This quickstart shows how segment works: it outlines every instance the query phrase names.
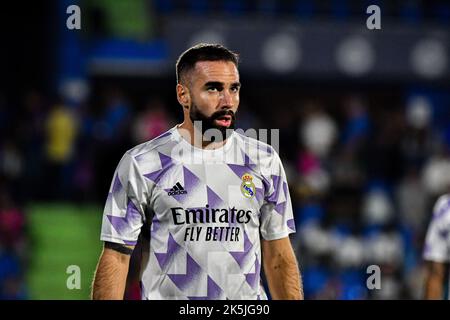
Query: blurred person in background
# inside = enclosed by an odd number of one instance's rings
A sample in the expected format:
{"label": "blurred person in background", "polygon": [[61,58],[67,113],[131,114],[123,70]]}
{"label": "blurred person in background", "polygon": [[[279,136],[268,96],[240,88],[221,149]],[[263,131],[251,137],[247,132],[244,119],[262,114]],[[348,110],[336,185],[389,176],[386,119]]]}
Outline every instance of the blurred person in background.
{"label": "blurred person in background", "polygon": [[14,204],[13,200],[8,191],[0,184],[0,300],[5,299],[23,299],[27,298],[25,287],[24,271],[28,261],[25,237],[25,216],[22,210]]}
{"label": "blurred person in background", "polygon": [[[105,244],[98,265],[93,285],[92,299],[122,299],[131,255],[138,242],[143,245],[142,253],[141,292],[142,299],[268,299],[259,274],[263,266],[272,299],[303,299],[299,269],[288,235],[296,231],[286,176],[280,159],[273,147],[234,132],[235,115],[238,108],[240,87],[237,55],[220,45],[200,44],[185,51],[177,61],[177,98],[184,111],[184,122],[151,141],[133,148],[124,155],[114,175],[104,213],[101,237]],[[215,139],[207,138],[208,129],[216,129]],[[193,165],[190,155],[201,161]],[[215,237],[208,236],[208,232],[213,232]]]}
{"label": "blurred person in background", "polygon": [[151,140],[162,134],[174,125],[173,121],[168,114],[166,110],[166,107],[163,102],[159,99],[151,99],[146,105],[144,111],[137,115],[132,126],[134,138],[134,142],[138,144],[147,141]]}
{"label": "blurred person in background", "polygon": [[77,119],[71,109],[61,101],[53,105],[49,113],[45,122],[46,136],[45,146],[47,166],[46,170],[48,179],[49,190],[50,194],[47,196],[53,199],[66,200],[69,196],[72,175],[70,166],[72,162],[75,150],[74,148],[78,129]]}
{"label": "blurred person in background", "polygon": [[[448,268],[450,260],[450,193],[440,197],[435,204],[431,221],[428,227],[424,248],[423,255],[426,264],[425,275],[424,299],[450,299],[448,295],[448,272]],[[447,292],[447,296],[445,296],[444,292]]]}
{"label": "blurred person in background", "polygon": [[303,120],[300,127],[299,133],[303,148],[298,154],[297,167],[301,181],[302,189],[309,190],[309,193],[319,195],[326,193],[330,186],[330,178],[329,173],[326,169],[327,161],[338,132],[337,127],[333,119],[328,113],[324,111],[322,106],[316,102],[311,101],[307,101],[304,107],[303,115]]}
{"label": "blurred person in background", "polygon": [[23,166],[21,189],[21,193],[22,201],[26,200],[39,198],[43,196],[46,191],[47,186],[46,181],[46,171],[41,169],[45,166],[45,157],[46,151],[44,145],[47,133],[45,128],[48,111],[46,100],[44,94],[36,89],[30,89],[24,95],[22,105],[24,109],[24,113],[21,117],[18,134],[11,135],[17,138],[19,142],[18,146],[21,152],[22,162],[27,164]]}
{"label": "blurred person in background", "polygon": [[[99,103],[100,107],[95,117],[92,130],[94,142],[94,147],[92,151],[94,154],[94,161],[93,168],[96,173],[95,185],[94,190],[99,193],[107,187],[110,181],[109,177],[110,173],[114,171],[115,164],[111,159],[122,157],[124,146],[131,145],[130,129],[132,117],[132,111],[130,102],[125,92],[117,87],[113,86],[105,88],[101,95],[103,99]],[[95,199],[100,198],[100,194],[96,194]]]}

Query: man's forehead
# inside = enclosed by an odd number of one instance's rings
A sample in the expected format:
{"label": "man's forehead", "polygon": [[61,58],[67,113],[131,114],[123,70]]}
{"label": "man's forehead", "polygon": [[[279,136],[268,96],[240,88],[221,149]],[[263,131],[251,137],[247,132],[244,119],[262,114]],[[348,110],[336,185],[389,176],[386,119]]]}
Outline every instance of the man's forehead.
{"label": "man's forehead", "polygon": [[194,76],[193,80],[208,81],[231,82],[239,81],[239,74],[238,70],[236,66],[233,62],[229,61],[198,61],[196,64],[191,76]]}

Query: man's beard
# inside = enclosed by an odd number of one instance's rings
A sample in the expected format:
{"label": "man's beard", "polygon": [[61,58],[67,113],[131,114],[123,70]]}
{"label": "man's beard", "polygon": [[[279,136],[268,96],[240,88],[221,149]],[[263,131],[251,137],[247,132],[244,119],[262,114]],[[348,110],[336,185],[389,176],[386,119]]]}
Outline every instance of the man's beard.
{"label": "man's beard", "polygon": [[[236,118],[235,113],[231,110],[220,110],[215,112],[209,117],[202,113],[196,105],[192,104],[189,114],[192,122],[197,129],[196,122],[201,121],[201,132],[203,137],[206,131],[210,129],[215,129],[219,131],[221,135],[221,141],[225,140],[230,136],[233,131],[235,127],[235,122]],[[230,126],[226,127],[216,124],[214,121],[224,116],[231,116]]]}

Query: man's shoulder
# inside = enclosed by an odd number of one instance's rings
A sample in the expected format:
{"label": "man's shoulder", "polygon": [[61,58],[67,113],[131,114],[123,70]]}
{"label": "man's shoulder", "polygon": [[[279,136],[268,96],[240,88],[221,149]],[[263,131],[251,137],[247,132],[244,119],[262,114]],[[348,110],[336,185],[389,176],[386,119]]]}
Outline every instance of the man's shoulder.
{"label": "man's shoulder", "polygon": [[434,210],[433,215],[435,219],[450,219],[450,194],[445,194],[438,198],[434,207]]}
{"label": "man's shoulder", "polygon": [[[235,132],[237,140],[241,145],[244,152],[246,151],[252,154],[258,154],[258,156],[269,157],[269,158],[273,157],[277,154],[274,147],[269,144],[258,139],[250,134],[245,134],[241,130],[236,130]],[[268,138],[266,137],[259,137],[262,138]]]}
{"label": "man's shoulder", "polygon": [[173,141],[173,134],[174,128],[169,130],[156,137],[151,140],[147,141],[135,146],[132,148],[126,151],[126,155],[127,154],[132,157],[139,162],[139,160],[146,158],[146,156],[150,156],[158,153],[169,147],[168,145]]}

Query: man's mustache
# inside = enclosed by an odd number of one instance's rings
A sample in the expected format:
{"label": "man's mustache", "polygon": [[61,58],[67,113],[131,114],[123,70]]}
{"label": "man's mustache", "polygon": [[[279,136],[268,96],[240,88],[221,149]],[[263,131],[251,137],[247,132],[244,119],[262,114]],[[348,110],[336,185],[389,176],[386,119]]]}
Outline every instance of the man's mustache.
{"label": "man's mustache", "polygon": [[215,120],[221,117],[226,116],[231,116],[232,120],[235,120],[235,113],[231,110],[221,110],[214,113],[210,116],[210,119]]}

